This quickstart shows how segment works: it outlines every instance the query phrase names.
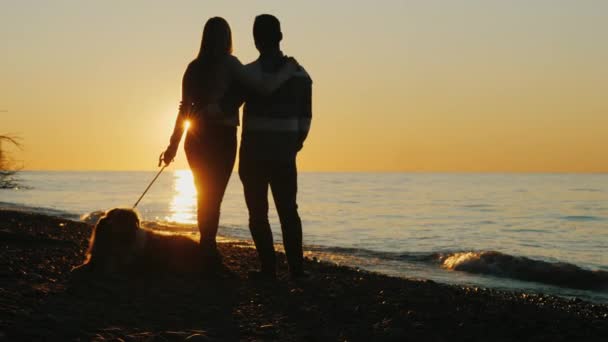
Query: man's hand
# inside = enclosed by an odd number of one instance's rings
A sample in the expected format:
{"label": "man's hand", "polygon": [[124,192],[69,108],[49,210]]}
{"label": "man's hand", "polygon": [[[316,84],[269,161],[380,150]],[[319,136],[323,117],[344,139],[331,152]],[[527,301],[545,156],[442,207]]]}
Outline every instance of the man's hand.
{"label": "man's hand", "polygon": [[168,166],[174,159],[176,155],[177,151],[177,146],[169,145],[165,151],[163,152],[162,159],[165,164],[165,166]]}

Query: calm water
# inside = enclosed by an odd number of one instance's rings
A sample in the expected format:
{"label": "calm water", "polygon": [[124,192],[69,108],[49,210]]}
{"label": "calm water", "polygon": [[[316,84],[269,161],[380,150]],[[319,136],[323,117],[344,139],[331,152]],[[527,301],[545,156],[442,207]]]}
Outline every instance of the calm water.
{"label": "calm water", "polygon": [[[394,275],[432,279],[444,282],[541,291],[567,296],[576,296],[597,301],[608,301],[608,293],[604,290],[575,290],[539,282],[520,281],[502,271],[510,261],[501,260],[486,264],[482,275],[448,269],[442,262],[460,252],[473,252],[464,261],[478,260],[479,252],[497,251],[508,256],[529,258],[541,261],[570,263],[608,278],[608,228],[608,175],[536,174],[445,174],[401,173],[302,173],[299,179],[299,202],[308,254],[319,258]],[[154,176],[154,172],[22,172],[21,179],[29,188],[0,191],[0,201],[58,213],[70,217],[118,206],[131,206]],[[148,225],[158,229],[171,228],[195,233],[195,195],[189,170],[164,173],[137,208],[144,220],[159,223]],[[248,239],[247,216],[240,182],[236,173],[230,181],[222,209],[220,234],[231,238]],[[281,241],[277,215],[272,206],[271,221],[277,242]]]}

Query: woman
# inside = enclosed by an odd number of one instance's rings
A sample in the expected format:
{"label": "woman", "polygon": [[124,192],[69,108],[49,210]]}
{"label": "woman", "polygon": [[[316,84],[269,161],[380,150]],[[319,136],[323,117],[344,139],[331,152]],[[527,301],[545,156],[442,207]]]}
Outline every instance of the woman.
{"label": "woman", "polygon": [[215,108],[230,87],[244,86],[265,94],[272,93],[297,70],[297,63],[293,60],[272,77],[263,80],[248,72],[236,57],[232,56],[232,42],[230,26],[223,18],[215,17],[208,20],[204,28],[200,51],[196,59],[190,63],[183,77],[182,90],[182,99],[179,112],[169,145],[164,153],[163,160],[168,165],[174,159],[185,125],[189,124],[185,144],[186,156],[193,175],[197,193],[197,220],[201,236],[200,243],[207,261],[213,263],[222,261],[217,249],[216,241],[220,212],[220,205],[235,162],[236,150],[236,127],[238,123],[238,109],[241,103],[235,100],[232,106],[222,103],[223,114],[204,115],[205,108]]}

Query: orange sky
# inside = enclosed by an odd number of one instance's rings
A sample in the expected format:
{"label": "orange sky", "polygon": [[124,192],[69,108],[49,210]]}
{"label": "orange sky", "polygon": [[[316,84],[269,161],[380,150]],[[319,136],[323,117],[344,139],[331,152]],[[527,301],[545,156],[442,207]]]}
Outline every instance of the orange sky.
{"label": "orange sky", "polygon": [[[461,171],[608,172],[608,46],[606,42],[608,2],[600,1],[387,1],[379,3],[343,1],[310,1],[296,5],[278,1],[247,2],[238,8],[232,3],[216,1],[166,2],[145,1],[51,2],[8,1],[0,14],[0,133],[12,133],[23,137],[24,150],[18,153],[26,169],[109,170],[154,169],[157,156],[167,144],[179,102],[182,72],[198,50],[202,27],[208,16],[224,16],[232,26],[236,54],[244,63],[257,58],[250,31],[255,14],[273,13],[282,21],[284,36],[283,51],[296,57],[314,77],[313,128],[299,159],[299,169],[310,171]],[[173,168],[186,168],[185,156],[181,151]]]}

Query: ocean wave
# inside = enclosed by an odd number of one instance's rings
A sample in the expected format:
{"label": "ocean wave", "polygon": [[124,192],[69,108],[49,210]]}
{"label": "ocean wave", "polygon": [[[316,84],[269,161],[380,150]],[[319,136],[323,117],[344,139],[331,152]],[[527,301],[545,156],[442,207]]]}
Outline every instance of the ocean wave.
{"label": "ocean wave", "polygon": [[438,254],[438,259],[444,268],[451,270],[509,278],[526,281],[530,281],[575,289],[608,291],[608,272],[599,270],[587,270],[573,264],[561,262],[549,262],[536,260],[521,256],[515,256],[494,251],[482,251],[480,252],[462,252],[443,254]]}
{"label": "ocean wave", "polygon": [[571,215],[569,216],[563,216],[562,219],[569,221],[597,221],[601,220],[601,218],[596,216],[578,215]]}
{"label": "ocean wave", "polygon": [[[191,224],[186,224],[174,222],[154,221],[142,221],[141,223],[143,227],[154,230],[167,233],[186,233],[194,231],[198,231],[195,225]],[[81,215],[79,219],[83,222],[93,225],[97,224],[97,223],[102,216],[107,212],[102,210],[98,210],[92,212]]]}
{"label": "ocean wave", "polygon": [[424,263],[441,267],[448,270],[534,282],[581,290],[608,291],[608,272],[603,270],[589,270],[570,263],[562,262],[550,262],[537,260],[522,256],[516,256],[493,251],[428,252],[402,253],[376,251],[357,248],[314,246],[306,246],[307,251],[330,254],[348,255],[357,258],[375,259],[379,260]]}
{"label": "ocean wave", "polygon": [[328,254],[339,254],[350,255],[361,258],[371,258],[385,260],[419,262],[427,262],[436,259],[437,253],[426,253],[422,252],[418,253],[401,253],[380,251],[376,251],[367,249],[350,247],[320,246],[309,245],[305,246],[306,250],[312,252],[318,252]]}
{"label": "ocean wave", "polygon": [[197,225],[172,222],[152,221],[143,221],[142,226],[149,229],[160,231],[175,233],[194,232],[198,232]]}
{"label": "ocean wave", "polygon": [[578,192],[599,192],[603,191],[601,189],[593,188],[571,188],[573,189],[569,189],[569,191]]}
{"label": "ocean wave", "polygon": [[105,215],[105,211],[99,210],[98,211],[94,211],[80,216],[80,221],[93,225],[96,225],[100,218],[104,215]]}

